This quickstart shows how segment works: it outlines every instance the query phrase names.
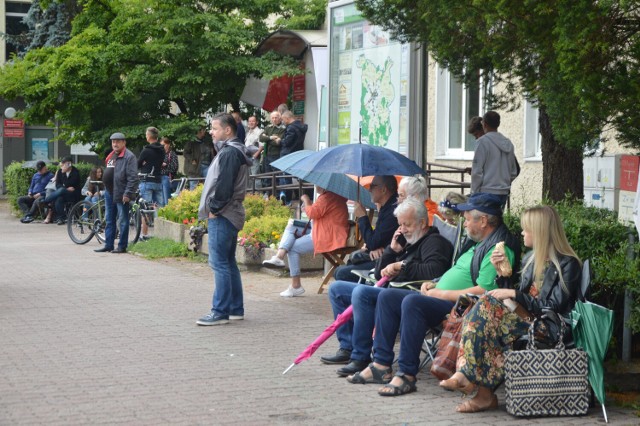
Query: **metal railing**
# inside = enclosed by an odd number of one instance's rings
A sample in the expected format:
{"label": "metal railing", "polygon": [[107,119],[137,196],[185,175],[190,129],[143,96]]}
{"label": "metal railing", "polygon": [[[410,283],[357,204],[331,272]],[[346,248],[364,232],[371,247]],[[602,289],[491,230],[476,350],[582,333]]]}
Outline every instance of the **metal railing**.
{"label": "metal railing", "polygon": [[[465,182],[465,176],[469,169],[435,163],[427,162],[425,166],[427,184],[428,188],[428,194],[431,199],[431,189],[440,189],[444,188],[449,189],[458,189],[463,195],[466,190],[470,190],[471,182]],[[443,176],[450,176],[454,177],[459,175],[459,180],[451,179]]]}

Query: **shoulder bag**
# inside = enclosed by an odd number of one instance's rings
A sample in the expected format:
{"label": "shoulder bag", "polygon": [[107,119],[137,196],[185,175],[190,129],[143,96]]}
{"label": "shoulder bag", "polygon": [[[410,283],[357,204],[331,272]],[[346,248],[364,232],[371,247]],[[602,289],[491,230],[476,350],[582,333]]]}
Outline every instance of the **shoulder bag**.
{"label": "shoulder bag", "polygon": [[430,371],[437,378],[443,380],[449,379],[456,371],[456,364],[459,353],[462,328],[464,317],[473,307],[478,299],[476,295],[469,294],[460,296],[444,323],[442,332],[437,347],[437,354],[433,361]]}
{"label": "shoulder bag", "polygon": [[506,407],[509,414],[516,416],[573,416],[586,414],[589,407],[588,358],[587,353],[580,349],[565,349],[563,339],[566,328],[564,320],[560,316],[560,333],[555,349],[537,349],[535,341],[535,326],[538,321],[550,317],[546,314],[541,317],[534,319],[529,328],[527,349],[518,351],[507,351],[505,355],[505,366]]}

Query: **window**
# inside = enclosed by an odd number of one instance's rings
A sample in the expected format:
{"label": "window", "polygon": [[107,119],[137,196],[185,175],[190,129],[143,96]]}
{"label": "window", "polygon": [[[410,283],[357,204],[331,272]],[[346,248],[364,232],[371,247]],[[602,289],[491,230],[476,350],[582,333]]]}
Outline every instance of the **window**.
{"label": "window", "polygon": [[[21,21],[23,20],[30,8],[30,3],[6,2],[6,34],[10,36],[16,36],[28,31],[28,26]],[[10,41],[6,41],[5,60],[10,60],[12,54],[17,54],[21,49],[18,45]]]}
{"label": "window", "polygon": [[524,107],[524,133],[523,137],[524,143],[524,155],[525,161],[542,161],[541,146],[541,137],[539,129],[539,110],[530,102],[525,100]]}
{"label": "window", "polygon": [[483,98],[480,88],[466,87],[452,76],[448,70],[438,67],[436,94],[436,156],[440,158],[467,160],[472,159],[475,148],[475,138],[466,132],[466,127],[470,118],[474,116],[481,116],[483,112]]}

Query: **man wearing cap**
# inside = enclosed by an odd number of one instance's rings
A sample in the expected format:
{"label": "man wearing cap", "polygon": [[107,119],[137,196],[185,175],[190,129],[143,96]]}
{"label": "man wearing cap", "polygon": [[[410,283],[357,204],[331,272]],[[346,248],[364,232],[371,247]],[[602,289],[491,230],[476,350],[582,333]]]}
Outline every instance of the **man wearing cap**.
{"label": "man wearing cap", "polygon": [[[518,240],[508,229],[502,220],[501,198],[494,195],[478,193],[471,196],[467,203],[459,204],[458,209],[464,212],[468,241],[464,245],[462,253],[451,268],[434,285],[431,281],[423,283],[420,294],[410,290],[388,289],[381,292],[376,305],[375,322],[376,333],[373,345],[374,362],[361,372],[347,378],[351,383],[361,383],[372,378],[373,374],[391,380],[389,384],[379,389],[380,395],[393,396],[415,391],[415,383],[418,370],[421,347],[427,330],[440,324],[453,307],[459,296],[469,293],[480,295],[503,284],[497,281],[496,271],[489,258],[498,242],[505,241],[505,254],[513,266],[519,259],[520,245]],[[398,332],[400,332],[400,350],[398,360],[398,370],[392,378],[391,369],[394,358],[393,350]]]}
{"label": "man wearing cap", "polygon": [[[125,253],[128,245],[130,201],[134,198],[138,186],[137,167],[137,160],[135,155],[126,148],[126,139],[123,133],[117,132],[110,136],[113,151],[106,158],[106,166],[103,175],[103,182],[105,186],[105,206],[106,218],[105,243],[104,248],[93,250],[97,252]],[[116,223],[118,217],[119,239],[118,247],[115,249]]]}
{"label": "man wearing cap", "polygon": [[24,215],[20,222],[24,223],[29,223],[34,220],[34,216],[39,206],[45,198],[46,192],[45,187],[53,177],[53,175],[48,169],[44,161],[38,161],[36,164],[36,168],[37,172],[33,175],[27,195],[19,197],[17,201],[19,207]]}

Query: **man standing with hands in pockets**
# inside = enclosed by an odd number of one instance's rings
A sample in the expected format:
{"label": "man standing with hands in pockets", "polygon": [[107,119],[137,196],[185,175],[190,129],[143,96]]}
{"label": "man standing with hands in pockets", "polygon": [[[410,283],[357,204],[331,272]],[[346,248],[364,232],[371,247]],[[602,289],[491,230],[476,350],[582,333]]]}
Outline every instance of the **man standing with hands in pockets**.
{"label": "man standing with hands in pockets", "polygon": [[206,326],[226,324],[231,320],[242,320],[244,316],[243,293],[240,273],[236,263],[235,252],[238,232],[242,229],[245,219],[245,211],[242,203],[245,197],[249,168],[253,162],[246,146],[236,137],[237,125],[233,115],[223,113],[214,116],[211,122],[211,135],[218,153],[208,170],[199,206],[199,220],[208,220],[208,234],[209,264],[213,271],[215,286],[211,310],[208,314],[197,320],[197,325]]}

